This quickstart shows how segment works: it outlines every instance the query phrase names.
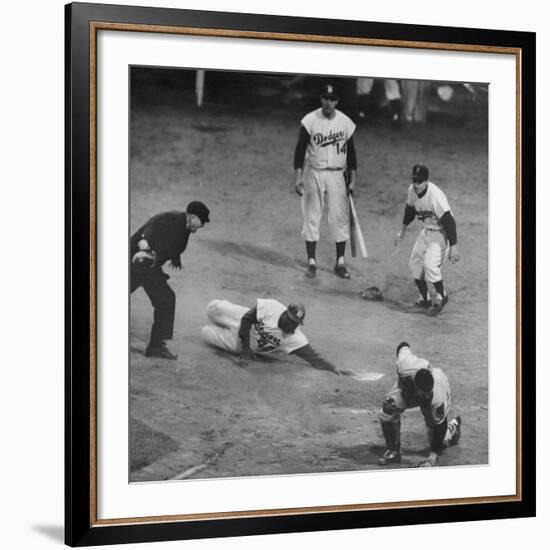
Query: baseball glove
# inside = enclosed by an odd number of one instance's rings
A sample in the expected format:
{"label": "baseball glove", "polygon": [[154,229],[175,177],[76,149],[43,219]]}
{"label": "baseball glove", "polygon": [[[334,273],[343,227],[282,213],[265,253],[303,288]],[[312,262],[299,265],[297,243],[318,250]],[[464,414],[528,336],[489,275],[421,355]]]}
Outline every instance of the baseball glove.
{"label": "baseball glove", "polygon": [[384,299],[383,295],[380,289],[376,286],[372,286],[367,288],[359,293],[360,297],[366,300],[373,301],[383,301]]}
{"label": "baseball glove", "polygon": [[152,267],[155,265],[157,257],[155,252],[151,250],[140,250],[133,255],[132,262],[132,267],[137,271],[143,271]]}
{"label": "baseball glove", "polygon": [[415,468],[434,467],[436,465],[434,460],[429,457],[413,465],[414,469]]}

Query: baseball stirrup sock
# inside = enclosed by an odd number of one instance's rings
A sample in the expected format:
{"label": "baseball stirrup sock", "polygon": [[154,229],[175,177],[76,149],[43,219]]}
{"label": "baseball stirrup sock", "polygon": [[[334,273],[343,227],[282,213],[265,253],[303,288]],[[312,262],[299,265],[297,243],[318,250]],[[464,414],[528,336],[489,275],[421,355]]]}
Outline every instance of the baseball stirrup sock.
{"label": "baseball stirrup sock", "polygon": [[428,288],[427,282],[424,280],[419,279],[415,279],[415,282],[418,289],[421,295],[422,299],[427,300]]}

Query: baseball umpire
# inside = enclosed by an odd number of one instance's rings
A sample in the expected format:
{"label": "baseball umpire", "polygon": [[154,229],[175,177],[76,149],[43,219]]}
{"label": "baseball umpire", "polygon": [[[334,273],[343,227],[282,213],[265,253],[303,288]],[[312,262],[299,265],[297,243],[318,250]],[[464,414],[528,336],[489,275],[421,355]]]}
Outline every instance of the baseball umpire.
{"label": "baseball umpire", "polygon": [[[422,164],[414,164],[412,171],[412,183],[409,188],[401,229],[396,236],[395,245],[398,246],[405,234],[407,226],[417,217],[424,224],[412,250],[409,260],[409,267],[420,294],[419,299],[415,302],[416,306],[427,310],[430,315],[438,315],[448,301],[448,296],[444,289],[441,268],[444,258],[448,255],[451,262],[455,264],[459,259],[456,224],[454,217],[445,194],[436,185],[429,181],[429,172],[427,167]],[[436,293],[433,301],[428,296],[428,282],[432,283]]]}
{"label": "baseball umpire", "polygon": [[448,422],[448,415],[451,403],[451,392],[448,378],[440,368],[432,368],[427,360],[415,356],[407,342],[401,342],[397,348],[397,380],[385,399],[379,416],[387,450],[378,462],[379,466],[401,462],[401,447],[400,442],[401,414],[407,409],[420,407],[428,430],[430,455],[415,466],[428,467],[435,466],[439,455],[449,446],[456,445],[459,441],[461,433],[461,417],[457,416]]}
{"label": "baseball umpire", "polygon": [[175,211],[160,213],[149,220],[132,235],[130,243],[131,263],[131,294],[140,286],[144,289],[154,308],[154,319],[149,343],[144,354],[148,357],[156,357],[166,359],[177,359],[177,355],[169,350],[165,341],[172,339],[174,322],[176,296],[166,281],[170,278],[161,267],[169,260],[173,269],[182,270],[181,255],[186,248],[190,234],[195,232],[209,221],[209,210],[203,202],[193,201],[188,204],[185,212]]}
{"label": "baseball umpire", "polygon": [[[346,242],[349,238],[349,206],[346,194],[354,192],[357,163],[353,137],[356,126],[348,116],[336,109],[339,100],[335,87],[331,84],[326,84],[321,91],[321,107],[305,115],[301,121],[299,136],[294,155],[294,167],[295,171],[294,188],[297,194],[301,196],[303,219],[301,235],[305,239],[308,262],[306,274],[310,279],[316,277],[316,246],[320,233],[320,224],[324,208],[325,197],[328,204],[328,221],[332,237],[336,243],[336,263],[333,270],[340,278],[349,279],[350,275],[344,261]],[[346,185],[346,174],[349,180]]]}
{"label": "baseball umpire", "polygon": [[278,301],[271,299],[257,299],[255,306],[250,309],[224,300],[214,299],[207,306],[207,315],[211,323],[202,328],[202,338],[212,345],[239,355],[239,366],[245,367],[250,359],[254,359],[256,354],[268,354],[279,350],[300,357],[316,369],[328,371],[337,375],[352,375],[350,371],[339,370],[315,351],[300,328],[305,318],[305,307],[301,304],[291,304],[287,307]]}

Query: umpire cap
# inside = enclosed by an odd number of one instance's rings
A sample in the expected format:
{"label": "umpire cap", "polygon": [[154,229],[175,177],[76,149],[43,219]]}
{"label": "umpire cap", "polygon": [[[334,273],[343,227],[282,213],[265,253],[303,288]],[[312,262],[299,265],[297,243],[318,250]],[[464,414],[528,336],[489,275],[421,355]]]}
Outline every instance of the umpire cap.
{"label": "umpire cap", "polygon": [[429,170],[425,165],[421,164],[414,164],[412,171],[412,175],[413,181],[420,183],[428,180],[429,176]]}
{"label": "umpire cap", "polygon": [[187,213],[196,215],[201,221],[203,225],[208,222],[210,222],[209,215],[210,211],[203,202],[197,201],[193,201],[188,204],[186,211]]}
{"label": "umpire cap", "polygon": [[305,306],[302,304],[297,304],[291,303],[287,309],[287,313],[290,319],[299,324],[303,326],[305,315]]}

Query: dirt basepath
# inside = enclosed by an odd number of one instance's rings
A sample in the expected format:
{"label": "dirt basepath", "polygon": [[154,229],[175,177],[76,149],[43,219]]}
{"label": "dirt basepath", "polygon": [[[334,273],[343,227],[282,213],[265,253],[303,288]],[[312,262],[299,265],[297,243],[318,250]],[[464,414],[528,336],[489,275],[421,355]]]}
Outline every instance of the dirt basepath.
{"label": "dirt basepath", "polygon": [[[159,211],[181,208],[194,199],[204,200],[211,209],[212,223],[192,237],[182,260],[184,272],[168,271],[177,300],[174,350],[180,354],[176,362],[148,360],[143,355],[152,319],[151,305],[141,290],[131,296],[131,415],[138,427],[131,440],[131,457],[141,454],[131,473],[131,481],[162,480],[183,477],[203,478],[374,469],[384,445],[377,414],[385,393],[393,383],[395,346],[406,338],[418,353],[446,371],[452,384],[454,412],[463,415],[462,443],[441,456],[441,466],[488,463],[487,136],[472,131],[433,127],[396,132],[382,126],[359,125],[356,135],[359,192],[356,202],[370,254],[369,260],[348,259],[352,280],[343,282],[332,274],[334,250],[324,221],[318,256],[320,269],[315,282],[304,278],[304,248],[299,236],[301,220],[300,202],[290,189],[292,156],[300,113],[251,111],[237,113],[217,106],[204,109],[172,108],[133,112],[131,174],[131,230]],[[304,331],[317,350],[341,368],[382,375],[377,380],[361,381],[312,370],[296,359],[285,356],[257,362],[245,370],[236,367],[233,358],[202,343],[199,330],[206,322],[205,306],[211,298],[223,298],[250,307],[259,296],[304,303],[308,311]],[[415,221],[399,252],[394,254],[393,238],[400,225],[410,166],[421,159],[430,167],[434,181],[446,191],[458,223],[461,263],[443,266],[450,302],[438,319],[411,312],[407,306],[417,295],[407,272],[407,258],[419,228]],[[405,413],[402,432],[404,465],[417,461],[427,448],[425,429],[419,411]],[[357,292],[373,284],[381,287],[387,299],[381,303],[364,302]]]}

